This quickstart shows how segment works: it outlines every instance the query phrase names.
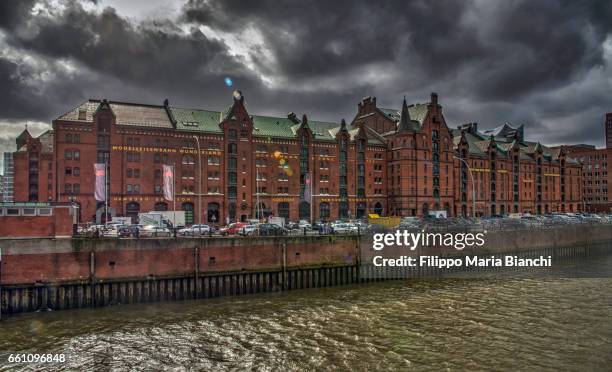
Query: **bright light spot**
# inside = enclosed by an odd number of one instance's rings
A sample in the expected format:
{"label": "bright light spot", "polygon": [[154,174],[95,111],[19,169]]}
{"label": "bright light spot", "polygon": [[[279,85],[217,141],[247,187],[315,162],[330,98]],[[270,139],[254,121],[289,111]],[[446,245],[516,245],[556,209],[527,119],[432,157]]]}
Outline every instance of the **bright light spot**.
{"label": "bright light spot", "polygon": [[224,81],[227,87],[231,87],[233,86],[233,82],[231,78],[227,77],[225,77]]}

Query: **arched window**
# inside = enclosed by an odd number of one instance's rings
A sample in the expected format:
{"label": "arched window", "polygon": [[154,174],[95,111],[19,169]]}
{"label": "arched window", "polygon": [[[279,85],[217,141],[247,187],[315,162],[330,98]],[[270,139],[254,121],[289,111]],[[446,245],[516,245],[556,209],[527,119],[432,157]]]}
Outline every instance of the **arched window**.
{"label": "arched window", "polygon": [[310,219],[310,205],[308,202],[304,201],[299,204],[299,218],[302,219],[306,219],[306,220]]}
{"label": "arched window", "polygon": [[319,217],[322,219],[328,219],[330,216],[330,207],[329,203],[325,202],[321,202],[319,206]]}
{"label": "arched window", "polygon": [[212,203],[208,203],[207,212],[207,221],[211,223],[215,223],[219,222],[219,204],[215,202],[210,202]]}
{"label": "arched window", "polygon": [[439,134],[438,130],[432,130],[432,140],[437,140],[439,138]]}
{"label": "arched window", "polygon": [[289,211],[289,203],[287,202],[279,202],[277,206],[278,213],[279,217],[282,217],[286,219],[286,220],[289,219],[290,212]]}
{"label": "arched window", "polygon": [[345,219],[349,217],[349,207],[347,202],[340,202],[338,206],[339,209],[338,214],[339,219]]}
{"label": "arched window", "polygon": [[181,210],[185,212],[185,224],[188,225],[192,225],[194,222],[194,207],[193,203],[187,202],[181,204]]}
{"label": "arched window", "polygon": [[383,211],[383,208],[381,203],[377,201],[374,207],[374,213],[380,215],[382,215]]}
{"label": "arched window", "polygon": [[159,203],[155,203],[154,207],[154,211],[167,211],[168,209],[168,204],[165,202],[157,202]]}

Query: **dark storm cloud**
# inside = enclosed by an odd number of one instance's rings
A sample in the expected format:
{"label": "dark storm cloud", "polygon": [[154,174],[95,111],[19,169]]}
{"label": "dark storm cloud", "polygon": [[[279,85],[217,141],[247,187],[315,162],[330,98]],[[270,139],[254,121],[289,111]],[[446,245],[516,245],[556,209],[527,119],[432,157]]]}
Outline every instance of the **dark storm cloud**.
{"label": "dark storm cloud", "polygon": [[[311,117],[327,120],[352,119],[359,98],[375,94],[382,106],[398,107],[404,94],[411,100],[426,101],[431,91],[439,91],[448,121],[451,126],[468,121],[478,121],[487,128],[509,121],[526,124],[528,133],[547,134],[550,142],[601,141],[601,116],[612,108],[607,97],[612,81],[598,82],[610,74],[603,48],[612,26],[612,1],[579,2],[554,0],[498,2],[486,1],[285,1],[191,0],[182,5],[178,18],[129,20],[116,9],[66,0],[58,10],[42,2],[45,11],[32,12],[35,1],[0,1],[0,47],[4,41],[10,53],[0,53],[0,80],[7,89],[0,90],[0,120],[27,119],[47,122],[89,97],[159,103],[167,96],[172,103],[220,110],[230,102],[229,89],[223,85],[223,78],[230,75],[246,96],[251,112],[281,114],[288,111],[307,112]],[[231,34],[250,47],[237,53],[215,35]],[[580,121],[580,125],[571,125],[571,119]]]}
{"label": "dark storm cloud", "polygon": [[209,40],[198,29],[193,29],[187,34],[182,33],[174,24],[167,20],[149,21],[135,25],[121,16],[112,8],[106,8],[100,13],[88,12],[77,2],[69,2],[65,11],[55,17],[33,17],[28,25],[29,32],[20,32],[17,25],[14,33],[8,35],[7,41],[10,45],[51,58],[69,58],[97,72],[120,80],[127,84],[132,83],[146,86],[150,88],[181,91],[193,94],[201,92],[203,86],[219,88],[222,81],[223,72],[230,72],[237,76],[244,76],[243,68],[239,61],[228,57],[225,45],[217,41]]}
{"label": "dark storm cloud", "polygon": [[448,1],[437,2],[417,1],[412,2],[400,1],[338,1],[324,2],[291,0],[281,4],[272,0],[262,2],[190,0],[184,7],[183,19],[233,32],[253,25],[262,32],[279,65],[282,72],[297,78],[308,78],[314,75],[330,74],[369,63],[399,60],[406,54],[412,55],[431,72],[444,74],[450,73],[457,62],[466,63],[484,53],[476,39],[474,27],[463,27],[457,21],[471,4],[470,2]]}

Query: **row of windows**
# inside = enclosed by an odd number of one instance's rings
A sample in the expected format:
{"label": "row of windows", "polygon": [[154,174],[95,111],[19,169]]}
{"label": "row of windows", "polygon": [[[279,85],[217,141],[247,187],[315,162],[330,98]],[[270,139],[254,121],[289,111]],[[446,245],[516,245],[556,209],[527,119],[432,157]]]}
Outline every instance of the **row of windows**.
{"label": "row of windows", "polygon": [[[65,174],[68,176],[80,176],[80,168],[78,167],[66,167],[65,170]],[[50,172],[49,175],[49,176],[53,176],[52,175]],[[50,178],[52,177],[48,177]]]}
{"label": "row of windows", "polygon": [[80,134],[67,133],[65,136],[65,142],[70,143],[76,143],[76,144],[80,143]]}
{"label": "row of windows", "polygon": [[79,194],[80,192],[80,184],[76,183],[74,184],[68,183],[67,182],[64,186],[64,192],[67,194]]}
{"label": "row of windows", "polygon": [[66,149],[65,151],[64,158],[67,160],[79,160],[80,158],[80,151],[76,149]]}

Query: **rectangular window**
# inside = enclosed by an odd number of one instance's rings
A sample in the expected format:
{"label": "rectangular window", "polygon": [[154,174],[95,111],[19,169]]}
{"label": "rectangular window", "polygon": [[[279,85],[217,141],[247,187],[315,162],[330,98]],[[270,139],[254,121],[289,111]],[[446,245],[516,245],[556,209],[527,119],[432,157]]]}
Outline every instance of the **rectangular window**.
{"label": "rectangular window", "polygon": [[38,211],[38,215],[43,216],[48,216],[52,215],[52,208],[39,208]]}
{"label": "rectangular window", "polygon": [[32,216],[36,215],[36,209],[34,208],[23,208],[22,213],[22,215],[27,216]]}
{"label": "rectangular window", "polygon": [[20,210],[17,208],[7,208],[6,211],[6,215],[9,216],[16,216],[20,215]]}

